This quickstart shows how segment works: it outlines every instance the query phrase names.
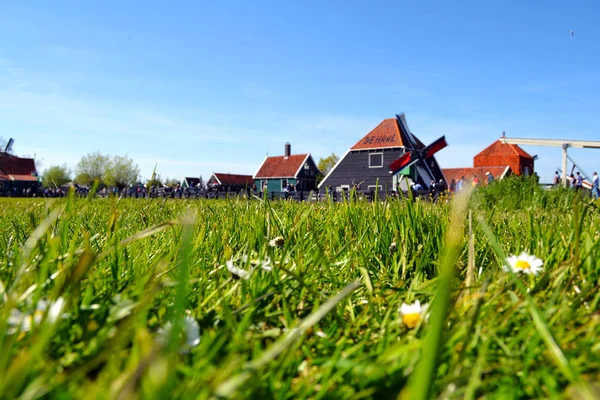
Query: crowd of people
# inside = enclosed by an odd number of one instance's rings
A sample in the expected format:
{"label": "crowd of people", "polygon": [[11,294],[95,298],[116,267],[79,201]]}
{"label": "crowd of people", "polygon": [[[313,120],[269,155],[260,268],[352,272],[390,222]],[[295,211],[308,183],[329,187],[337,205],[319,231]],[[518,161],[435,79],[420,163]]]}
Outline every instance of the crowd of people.
{"label": "crowd of people", "polygon": [[[566,186],[571,188],[577,191],[581,191],[584,186],[584,181],[585,179],[579,171],[574,174],[572,173],[568,178],[566,182]],[[595,199],[600,198],[599,180],[598,173],[594,172],[592,178],[590,195]],[[561,178],[558,171],[556,171],[553,181],[554,186],[560,186],[561,182]]]}

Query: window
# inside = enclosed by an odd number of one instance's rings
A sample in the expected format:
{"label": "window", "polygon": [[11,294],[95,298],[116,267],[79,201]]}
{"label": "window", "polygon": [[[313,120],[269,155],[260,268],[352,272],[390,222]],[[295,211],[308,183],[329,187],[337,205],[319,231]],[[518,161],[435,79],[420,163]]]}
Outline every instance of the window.
{"label": "window", "polygon": [[376,190],[381,191],[382,189],[382,185],[368,185],[368,189],[369,191],[373,190],[374,191]]}
{"label": "window", "polygon": [[281,179],[281,191],[285,191],[283,190],[286,189],[288,185],[288,180],[286,179]]}
{"label": "window", "polygon": [[524,169],[524,176],[528,176],[530,175],[530,171],[529,166],[525,166]]}
{"label": "window", "polygon": [[369,156],[369,168],[382,168],[383,166],[383,153],[370,153]]}
{"label": "window", "polygon": [[343,185],[336,187],[336,192],[349,191],[350,187],[350,185]]}

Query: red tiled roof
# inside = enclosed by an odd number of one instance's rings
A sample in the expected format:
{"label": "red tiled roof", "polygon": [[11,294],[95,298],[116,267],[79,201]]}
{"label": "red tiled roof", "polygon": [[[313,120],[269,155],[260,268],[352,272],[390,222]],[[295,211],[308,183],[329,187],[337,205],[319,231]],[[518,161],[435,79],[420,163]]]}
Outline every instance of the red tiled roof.
{"label": "red tiled roof", "polygon": [[405,145],[397,122],[395,118],[390,118],[384,120],[365,136],[361,139],[353,146],[352,145],[351,150],[355,150],[379,148],[405,147]]}
{"label": "red tiled roof", "polygon": [[499,139],[490,145],[475,156],[476,157],[497,157],[512,156],[516,155],[524,158],[533,159],[533,157],[526,152],[517,145],[515,144],[503,144]]}
{"label": "red tiled roof", "polygon": [[291,178],[295,177],[300,168],[308,157],[310,154],[298,154],[288,156],[290,157],[280,156],[267,157],[254,177],[255,179],[266,178]]}
{"label": "red tiled roof", "polygon": [[36,173],[36,169],[34,160],[29,158],[22,158],[11,155],[3,152],[0,156],[0,170],[5,174],[32,175],[32,173]]}
{"label": "red tiled roof", "polygon": [[221,185],[252,185],[254,182],[253,177],[249,175],[230,174],[220,173],[214,173],[213,176],[217,178]]}
{"label": "red tiled roof", "polygon": [[38,180],[38,178],[36,176],[20,174],[9,174],[10,179],[14,181],[26,181],[37,182]]}
{"label": "red tiled roof", "polygon": [[[412,147],[411,143],[406,137],[404,132],[400,128],[396,118],[389,118],[382,121],[382,122],[350,148],[350,150],[378,149],[381,148]],[[417,137],[413,135],[419,148],[424,148],[425,146]]]}
{"label": "red tiled roof", "polygon": [[475,175],[479,180],[480,184],[487,182],[485,173],[489,171],[496,180],[500,179],[505,172],[509,166],[492,166],[490,167],[479,167],[457,168],[446,168],[442,169],[442,173],[443,173],[448,183],[453,179],[456,181],[460,180],[464,176],[467,180],[472,180]]}

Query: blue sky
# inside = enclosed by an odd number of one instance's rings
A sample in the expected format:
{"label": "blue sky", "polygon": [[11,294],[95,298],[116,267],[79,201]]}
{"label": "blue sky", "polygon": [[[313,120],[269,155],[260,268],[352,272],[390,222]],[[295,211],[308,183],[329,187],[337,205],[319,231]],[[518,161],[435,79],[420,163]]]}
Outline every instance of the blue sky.
{"label": "blue sky", "polygon": [[[208,2],[106,1],[102,2],[58,1],[4,2],[0,9],[0,137],[15,137],[15,153],[36,155],[44,168],[65,162],[72,168],[82,156],[92,151],[130,156],[138,163],[145,178],[150,176],[155,164],[162,177],[202,176],[206,179],[213,172],[254,173],[266,155],[281,155],[285,141],[292,142],[292,153],[311,152],[316,159],[334,152],[341,155],[383,119],[404,111],[412,131],[427,143],[445,134],[450,146],[439,153],[438,159],[443,167],[471,166],[473,156],[506,131],[507,136],[600,140],[600,28],[597,23],[600,7],[597,1],[499,1],[439,2],[396,1]],[[523,147],[539,157],[535,169],[547,181],[561,162],[559,148]],[[600,167],[600,151],[572,150],[571,154],[588,174]]]}

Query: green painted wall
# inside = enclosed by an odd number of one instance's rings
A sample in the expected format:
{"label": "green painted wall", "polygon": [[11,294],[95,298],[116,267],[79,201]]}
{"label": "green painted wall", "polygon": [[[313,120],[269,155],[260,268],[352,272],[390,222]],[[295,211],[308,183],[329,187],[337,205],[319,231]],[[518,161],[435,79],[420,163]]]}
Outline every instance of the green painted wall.
{"label": "green painted wall", "polygon": [[[273,192],[271,191],[280,192],[282,191],[281,183],[281,179],[269,179],[268,178],[267,183],[268,192]],[[256,182],[257,188],[258,190],[262,190],[263,182],[266,180],[257,180]],[[294,183],[295,185],[297,180],[293,178],[289,178],[291,179],[288,179],[288,184],[290,183],[294,185]]]}

